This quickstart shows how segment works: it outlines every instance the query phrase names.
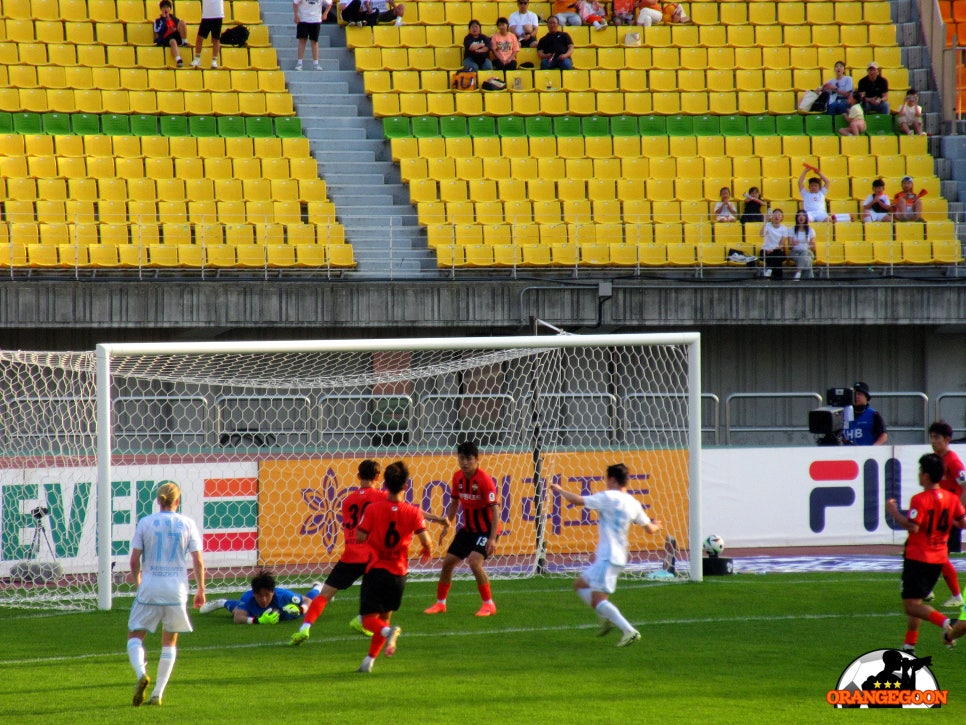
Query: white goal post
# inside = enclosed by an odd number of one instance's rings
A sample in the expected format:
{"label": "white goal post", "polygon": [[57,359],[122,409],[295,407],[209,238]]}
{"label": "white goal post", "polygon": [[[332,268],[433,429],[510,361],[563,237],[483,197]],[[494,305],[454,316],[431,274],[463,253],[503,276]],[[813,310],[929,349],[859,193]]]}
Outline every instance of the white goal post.
{"label": "white goal post", "polygon": [[[631,471],[630,490],[666,528],[655,536],[633,528],[628,575],[681,581],[702,579],[700,489],[701,429],[700,336],[696,333],[220,343],[100,344],[94,353],[41,353],[0,351],[5,427],[0,440],[0,605],[110,609],[113,597],[132,593],[124,578],[135,521],[154,510],[157,486],[168,480],[182,487],[182,511],[197,521],[204,537],[209,592],[242,593],[257,569],[271,569],[282,586],[298,590],[323,577],[341,553],[340,500],[355,486],[358,463],[368,458],[382,465],[405,459],[412,476],[408,499],[426,510],[441,514],[456,465],[456,444],[471,439],[481,447],[481,465],[496,481],[500,497],[501,535],[487,569],[495,579],[572,573],[587,564],[597,542],[595,517],[552,494],[549,482],[586,494],[601,490],[606,466],[623,461]],[[439,557],[428,566],[413,566],[411,578],[436,579]],[[448,540],[434,554],[443,557]]]}

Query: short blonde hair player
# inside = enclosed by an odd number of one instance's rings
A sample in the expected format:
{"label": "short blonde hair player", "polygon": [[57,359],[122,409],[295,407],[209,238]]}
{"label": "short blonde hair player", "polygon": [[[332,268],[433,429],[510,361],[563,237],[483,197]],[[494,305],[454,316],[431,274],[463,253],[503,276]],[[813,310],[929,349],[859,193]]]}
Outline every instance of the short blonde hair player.
{"label": "short blonde hair player", "polygon": [[138,587],[129,617],[127,649],[129,660],[137,678],[132,703],[135,707],[142,705],[150,680],[147,671],[144,642],[147,632],[154,632],[161,623],[162,648],[158,663],[155,687],[147,704],[160,706],[164,691],[174,667],[178,634],[192,631],[186,608],[189,591],[187,571],[190,560],[197,587],[193,605],[198,610],[205,602],[205,569],[202,553],[202,540],[195,521],[177,512],[181,497],[180,487],[167,481],[158,488],[157,501],[160,510],[143,518],[137,523],[131,545],[129,582]]}

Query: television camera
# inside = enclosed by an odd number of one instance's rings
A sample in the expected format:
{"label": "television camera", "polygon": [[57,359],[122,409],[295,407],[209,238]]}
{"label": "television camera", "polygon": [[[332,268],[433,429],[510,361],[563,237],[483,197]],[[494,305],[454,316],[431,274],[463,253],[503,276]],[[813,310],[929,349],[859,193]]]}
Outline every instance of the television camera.
{"label": "television camera", "polygon": [[851,408],[854,398],[854,389],[847,387],[829,388],[825,395],[827,405],[809,411],[809,433],[820,436],[817,441],[819,446],[852,445],[850,441],[844,436],[845,424],[851,420]]}

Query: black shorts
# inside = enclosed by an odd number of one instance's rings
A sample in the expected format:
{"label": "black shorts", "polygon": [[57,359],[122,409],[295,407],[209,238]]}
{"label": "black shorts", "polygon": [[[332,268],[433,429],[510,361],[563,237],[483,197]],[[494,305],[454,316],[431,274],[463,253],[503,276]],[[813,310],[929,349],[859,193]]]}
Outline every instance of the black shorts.
{"label": "black shorts", "polygon": [[324,584],[340,591],[348,588],[362,577],[365,573],[367,563],[346,563],[339,560],[330,572]]}
{"label": "black shorts", "polygon": [[296,39],[306,39],[313,42],[318,42],[321,25],[321,23],[298,22],[296,29]]}
{"label": "black shorts", "polygon": [[198,37],[205,39],[212,35],[213,39],[220,39],[222,28],[223,18],[203,18],[200,23],[198,31]]}
{"label": "black shorts", "polygon": [[165,47],[169,46],[172,40],[176,41],[176,44],[180,46],[183,40],[180,35],[179,31],[175,31],[166,37],[159,39],[155,44],[161,47]]}
{"label": "black shorts", "polygon": [[488,540],[488,535],[481,533],[468,531],[466,528],[459,528],[447,551],[447,553],[455,556],[462,560],[469,556],[473,551],[480,553],[486,560],[487,556],[486,547]]}
{"label": "black shorts", "polygon": [[942,564],[933,564],[904,558],[902,574],[902,599],[921,599],[932,592],[942,572]]}
{"label": "black shorts", "polygon": [[375,568],[365,574],[362,581],[360,597],[360,615],[374,614],[397,611],[399,609],[406,584],[407,577],[393,574],[383,569]]}

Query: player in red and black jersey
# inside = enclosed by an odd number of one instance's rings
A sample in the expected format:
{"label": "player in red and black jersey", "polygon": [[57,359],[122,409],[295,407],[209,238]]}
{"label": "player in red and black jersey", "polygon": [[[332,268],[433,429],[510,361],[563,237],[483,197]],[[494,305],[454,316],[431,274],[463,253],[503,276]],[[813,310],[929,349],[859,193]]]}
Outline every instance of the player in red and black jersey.
{"label": "player in red and black jersey", "polygon": [[475,616],[488,616],[496,614],[496,608],[491,595],[489,580],[484,567],[484,561],[495,553],[499,522],[498,493],[493,479],[479,467],[479,449],[474,442],[464,442],[459,444],[457,451],[459,470],[454,473],[451,485],[450,499],[444,515],[454,525],[459,507],[463,512],[463,524],[457,531],[444,559],[437,587],[437,602],[425,610],[426,614],[445,613],[447,596],[451,585],[455,567],[465,558],[474,575],[483,603]]}
{"label": "player in red and black jersey", "polygon": [[[952,427],[944,421],[937,421],[929,427],[929,439],[934,453],[942,459],[944,464],[944,475],[939,487],[953,494],[962,501],[966,482],[966,468],[957,454],[949,448],[953,433]],[[943,565],[942,575],[952,594],[951,598],[944,603],[943,607],[961,607],[964,603],[955,568],[949,559]],[[950,532],[947,547],[948,552],[962,552],[961,528],[953,528]]]}
{"label": "player in red and black jersey", "polygon": [[950,528],[966,526],[966,510],[958,497],[940,488],[945,469],[941,458],[934,454],[926,454],[919,459],[919,482],[924,490],[913,496],[907,514],[900,512],[895,498],[886,502],[885,512],[893,517],[897,524],[909,532],[904,551],[902,579],[902,597],[904,610],[907,616],[907,628],[903,647],[905,651],[913,652],[918,639],[920,620],[926,620],[944,629],[944,639],[951,636],[952,621],[922,601],[935,585],[948,558],[946,547]]}
{"label": "player in red and black jersey", "polygon": [[[300,629],[291,636],[290,645],[300,645],[309,638],[311,627],[338,591],[345,590],[362,577],[371,558],[371,550],[369,546],[356,540],[356,529],[367,507],[373,502],[386,500],[386,491],[373,487],[381,472],[378,462],[366,459],[360,463],[358,469],[359,488],[349,494],[343,501],[341,512],[344,543],[344,550],[340,559],[332,569],[322,587],[320,595],[314,598],[306,613]],[[367,637],[373,635],[362,626],[361,618],[352,618],[349,626]]]}
{"label": "player in red and black jersey", "polygon": [[427,564],[432,554],[432,541],[427,531],[423,513],[416,507],[404,501],[403,496],[410,472],[401,460],[388,466],[384,475],[384,482],[388,495],[386,500],[373,503],[366,509],[356,531],[357,540],[371,547],[372,556],[363,579],[360,597],[360,613],[364,626],[373,632],[368,653],[358,671],[371,672],[373,663],[385,644],[385,656],[390,657],[395,654],[397,640],[402,628],[390,625],[391,616],[400,606],[408,572],[409,547],[414,536],[422,543],[420,559]]}

